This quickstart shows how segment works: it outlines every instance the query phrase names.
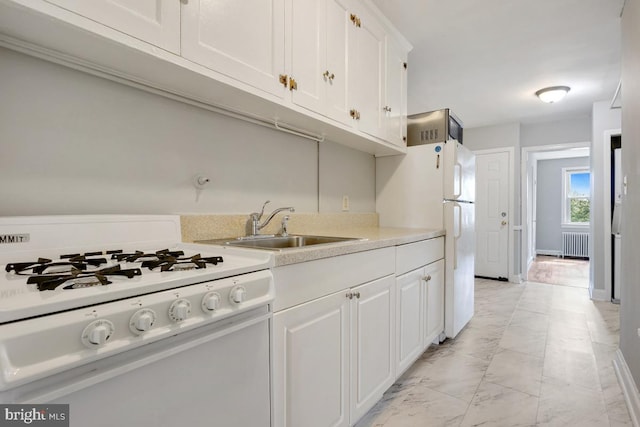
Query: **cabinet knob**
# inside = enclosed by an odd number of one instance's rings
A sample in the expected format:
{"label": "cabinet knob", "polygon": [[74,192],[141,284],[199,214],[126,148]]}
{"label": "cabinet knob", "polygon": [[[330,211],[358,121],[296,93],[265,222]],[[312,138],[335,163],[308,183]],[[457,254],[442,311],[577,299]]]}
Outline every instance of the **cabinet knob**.
{"label": "cabinet knob", "polygon": [[289,87],[290,91],[297,90],[297,83],[295,79],[291,77],[289,79]]}
{"label": "cabinet knob", "polygon": [[335,78],[335,74],[334,73],[330,73],[327,69],[323,74],[324,75],[322,76],[331,81]]}
{"label": "cabinet knob", "polygon": [[353,24],[357,27],[360,28],[361,26],[361,22],[360,18],[356,15],[354,14],[350,14],[350,19]]}
{"label": "cabinet knob", "polygon": [[353,119],[358,120],[360,120],[360,112],[355,109],[351,109],[350,111],[350,115]]}
{"label": "cabinet knob", "polygon": [[389,106],[385,106],[384,108],[383,106],[383,110],[386,112],[391,112],[391,108]]}
{"label": "cabinet knob", "polygon": [[430,281],[432,279],[431,275],[427,275],[423,277],[423,280],[426,282]]}
{"label": "cabinet knob", "polygon": [[360,296],[360,292],[356,291],[358,292],[355,292],[355,297],[359,299],[361,295]]}
{"label": "cabinet knob", "polygon": [[346,297],[350,299],[353,299],[354,296],[352,292],[347,292]]}

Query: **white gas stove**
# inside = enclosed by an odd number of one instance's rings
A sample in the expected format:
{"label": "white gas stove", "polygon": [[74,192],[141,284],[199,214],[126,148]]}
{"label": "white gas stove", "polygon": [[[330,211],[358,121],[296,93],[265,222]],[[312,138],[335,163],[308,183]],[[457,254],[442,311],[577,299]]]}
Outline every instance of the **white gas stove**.
{"label": "white gas stove", "polygon": [[[187,337],[198,335],[201,344],[203,331],[213,340],[232,332],[246,329],[249,339],[262,347],[252,349],[243,343],[234,354],[232,345],[210,347],[210,355],[218,353],[224,372],[215,372],[216,382],[234,370],[233,365],[241,356],[235,353],[248,351],[263,356],[251,362],[265,372],[258,377],[259,389],[268,396],[256,397],[263,412],[230,415],[229,422],[240,425],[269,425],[260,422],[270,419],[270,405],[268,397],[271,306],[274,296],[273,279],[269,269],[273,264],[272,253],[219,246],[181,243],[179,216],[111,216],[10,217],[0,218],[0,291],[0,401],[16,403],[29,402],[73,403],[95,392],[97,401],[101,399],[101,383],[107,379],[112,383],[122,376],[142,375],[160,358],[173,358],[182,344],[187,355],[196,344],[185,344]],[[156,399],[149,399],[145,404],[125,416],[128,421],[162,410]],[[71,409],[77,421],[94,416],[89,402]],[[124,418],[116,413],[105,417],[105,425],[122,424]],[[221,410],[233,406],[232,402],[221,399]],[[198,425],[202,421],[189,414],[191,425]],[[238,396],[246,396],[251,390],[241,390]],[[168,415],[162,420],[168,424],[172,417]],[[184,381],[182,375],[174,381]]]}
{"label": "white gas stove", "polygon": [[269,268],[273,262],[271,255],[260,251],[231,250],[225,247],[181,243],[179,216],[62,216],[58,217],[0,217],[0,264],[6,274],[0,273],[0,324],[13,321],[183,286]]}

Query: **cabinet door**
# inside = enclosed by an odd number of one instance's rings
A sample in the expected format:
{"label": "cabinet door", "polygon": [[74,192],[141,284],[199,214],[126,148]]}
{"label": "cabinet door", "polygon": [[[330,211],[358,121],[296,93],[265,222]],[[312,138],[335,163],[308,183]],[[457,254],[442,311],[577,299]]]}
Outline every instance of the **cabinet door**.
{"label": "cabinet door", "polygon": [[350,413],[352,422],[359,419],[381,398],[384,392],[393,382],[395,378],[394,366],[395,322],[395,303],[394,292],[395,277],[388,276],[352,289],[354,296],[351,306],[351,333],[352,337],[351,370],[351,409]]}
{"label": "cabinet door", "polygon": [[349,344],[349,311],[350,301],[345,295],[344,291],[274,314],[274,425],[285,427],[311,426],[309,427],[349,426],[348,382]]}
{"label": "cabinet door", "polygon": [[297,81],[297,90],[292,91],[292,102],[303,107],[344,123],[351,123],[347,98],[347,35],[350,23],[346,0],[296,0],[291,3],[291,76]]}
{"label": "cabinet door", "polygon": [[350,65],[349,71],[350,89],[353,94],[352,104],[359,114],[358,129],[373,136],[385,139],[384,124],[384,98],[386,34],[383,27],[373,17],[360,10],[357,14],[357,24],[352,26],[350,33],[349,57]]}
{"label": "cabinet door", "polygon": [[389,39],[387,47],[386,76],[386,103],[384,108],[385,114],[385,124],[386,140],[394,144],[402,146],[406,145],[406,78],[407,74],[406,65],[407,58],[403,49]]}
{"label": "cabinet door", "polygon": [[419,356],[422,352],[423,348],[422,314],[423,308],[422,298],[424,270],[421,268],[405,274],[396,278],[396,355],[397,359],[396,366],[396,377],[402,374]]}
{"label": "cabinet door", "polygon": [[279,75],[285,71],[284,56],[284,0],[190,0],[182,5],[182,56],[239,81],[283,98],[286,89],[279,81]]}
{"label": "cabinet door", "polygon": [[47,1],[102,24],[177,54],[180,50],[180,2],[173,0],[95,0],[91,1],[83,0],[47,0]]}
{"label": "cabinet door", "polygon": [[445,294],[444,259],[425,266],[424,275],[429,280],[424,281],[425,290],[423,294],[425,295],[425,305],[424,348],[428,347],[444,330],[444,314]]}
{"label": "cabinet door", "polygon": [[325,64],[326,41],[325,32],[325,6],[326,0],[293,0],[291,4],[291,33],[290,37],[291,51],[291,77],[297,81],[297,89],[291,92],[292,102],[312,111],[324,114],[324,101],[325,83],[323,75]]}
{"label": "cabinet door", "polygon": [[326,0],[326,68],[322,73],[328,73],[328,77],[323,75],[326,91],[325,110],[328,117],[346,124],[353,124],[349,113],[348,80],[348,63],[347,59],[348,49],[348,36],[351,24],[349,11],[346,0]]}

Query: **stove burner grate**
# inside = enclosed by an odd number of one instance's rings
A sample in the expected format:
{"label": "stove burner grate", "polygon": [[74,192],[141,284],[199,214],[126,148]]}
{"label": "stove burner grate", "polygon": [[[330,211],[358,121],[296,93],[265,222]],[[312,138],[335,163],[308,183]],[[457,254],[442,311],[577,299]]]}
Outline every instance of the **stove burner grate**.
{"label": "stove burner grate", "polygon": [[141,251],[136,251],[133,253],[117,253],[112,255],[112,259],[114,259],[119,262],[137,262],[151,260],[162,260],[168,258],[178,258],[184,255],[184,252],[179,250],[173,251],[168,250],[170,249],[164,249],[153,253],[145,253]]}
{"label": "stove burner grate", "polygon": [[[126,263],[137,263],[142,267],[153,271],[159,268],[161,272],[190,270],[207,268],[207,265],[216,265],[223,262],[222,256],[203,257],[199,254],[191,256],[185,256],[183,251],[165,249],[152,253],[147,253],[140,251],[125,254],[123,250],[98,251],[94,252],[67,254],[60,256],[60,260],[55,261],[45,258],[40,258],[36,261],[7,264],[5,268],[7,272],[19,275],[28,276],[27,284],[35,284],[40,291],[56,289],[61,286],[65,289],[74,289],[107,285],[113,283],[109,280],[109,276],[123,276],[129,278],[140,276],[143,271],[139,268],[122,269],[121,264],[100,268],[103,264]],[[100,255],[111,255],[110,261]]]}
{"label": "stove burner grate", "polygon": [[163,259],[159,259],[156,261],[144,261],[141,266],[153,270],[160,267],[160,271],[176,271],[207,268],[207,264],[216,265],[223,262],[223,258],[220,256],[206,257],[202,258],[200,254],[193,255],[195,256],[184,258],[174,258],[169,256]]}
{"label": "stove burner grate", "polygon": [[[79,270],[75,270],[65,274],[42,275],[30,276],[27,281],[28,284],[36,284],[39,291],[54,290],[60,286],[68,282],[73,282],[63,289],[75,289],[100,285],[107,285],[113,283],[107,279],[110,276],[124,276],[128,278],[132,278],[136,276],[140,276],[142,272],[139,268],[127,269],[123,269],[118,265],[88,273],[86,273]],[[87,280],[90,278],[95,278],[95,280]]]}

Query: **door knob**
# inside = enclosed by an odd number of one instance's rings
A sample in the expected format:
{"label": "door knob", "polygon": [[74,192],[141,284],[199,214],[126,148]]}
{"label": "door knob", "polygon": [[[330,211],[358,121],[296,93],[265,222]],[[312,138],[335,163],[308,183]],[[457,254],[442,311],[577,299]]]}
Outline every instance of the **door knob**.
{"label": "door knob", "polygon": [[507,225],[507,221],[505,220],[504,219],[501,223],[502,227],[503,226]]}

